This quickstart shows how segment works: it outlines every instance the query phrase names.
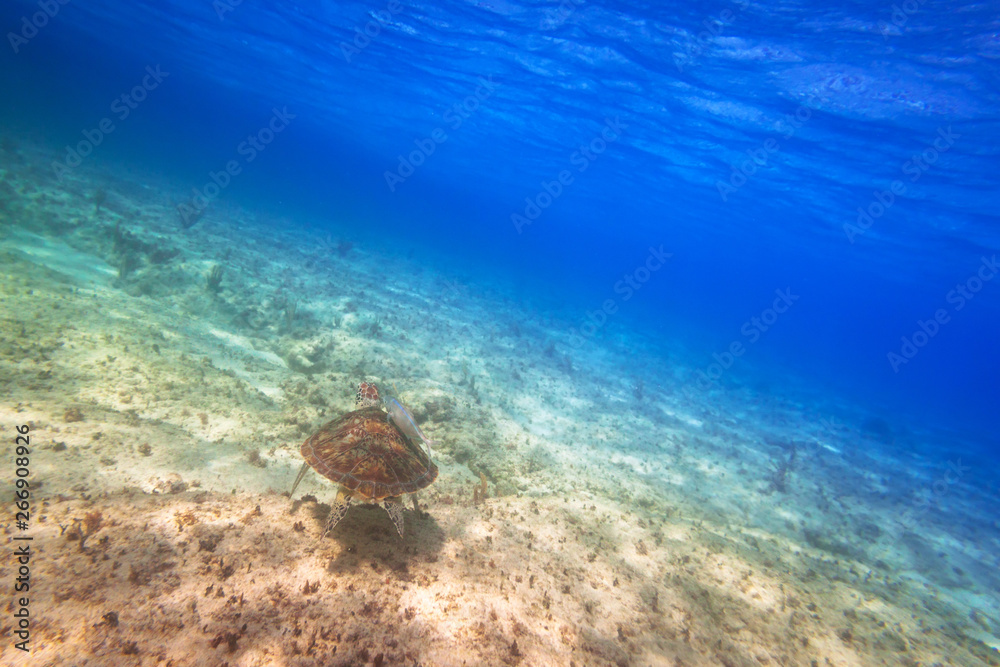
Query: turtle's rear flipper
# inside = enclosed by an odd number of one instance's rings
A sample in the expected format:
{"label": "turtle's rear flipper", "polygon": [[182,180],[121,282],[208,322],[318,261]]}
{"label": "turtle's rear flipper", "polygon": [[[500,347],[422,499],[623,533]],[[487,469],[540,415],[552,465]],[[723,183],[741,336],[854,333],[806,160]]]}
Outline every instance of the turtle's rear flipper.
{"label": "turtle's rear flipper", "polygon": [[404,507],[399,497],[385,499],[383,505],[393,522],[401,538],[404,536],[404,520],[403,513]]}
{"label": "turtle's rear flipper", "polygon": [[350,496],[344,488],[340,488],[336,498],[331,509],[326,527],[323,535],[324,539],[328,533],[341,521],[346,514],[350,504]]}

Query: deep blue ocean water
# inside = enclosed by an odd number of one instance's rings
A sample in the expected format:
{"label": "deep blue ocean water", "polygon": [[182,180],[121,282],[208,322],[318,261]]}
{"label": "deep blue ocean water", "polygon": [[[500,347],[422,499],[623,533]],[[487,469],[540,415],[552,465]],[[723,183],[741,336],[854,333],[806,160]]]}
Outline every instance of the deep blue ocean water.
{"label": "deep blue ocean water", "polygon": [[[843,400],[862,405],[897,429],[920,423],[995,460],[1000,344],[1000,278],[994,263],[1000,250],[1000,5],[994,2],[744,2],[680,3],[482,0],[438,3],[397,2],[15,1],[0,8],[2,121],[6,129],[34,137],[70,159],[73,146],[100,137],[92,159],[160,175],[202,192],[215,173],[224,199],[425,260],[473,289],[497,288],[578,334],[574,354],[585,360],[588,347],[613,345],[678,354],[695,369],[690,384],[708,389],[750,385],[763,393],[798,393],[808,401]],[[273,140],[256,148],[244,142],[251,135]],[[231,160],[240,170],[228,180],[222,174]],[[640,362],[622,375],[645,376]]]}

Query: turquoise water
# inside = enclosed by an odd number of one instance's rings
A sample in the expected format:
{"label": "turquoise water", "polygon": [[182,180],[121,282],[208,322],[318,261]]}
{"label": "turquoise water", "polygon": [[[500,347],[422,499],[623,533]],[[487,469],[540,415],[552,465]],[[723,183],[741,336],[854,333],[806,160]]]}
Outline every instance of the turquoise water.
{"label": "turquoise water", "polygon": [[[366,287],[395,289],[399,266],[424,268],[444,281],[406,320],[412,337],[445,309],[462,309],[463,294],[494,300],[497,331],[518,330],[508,361],[536,354],[582,377],[616,354],[615,380],[633,408],[648,396],[682,394],[710,405],[750,431],[765,419],[756,411],[769,401],[793,403],[828,427],[863,434],[867,456],[913,462],[909,473],[931,485],[950,464],[977,493],[968,514],[996,517],[1000,357],[1000,9],[995,3],[885,2],[682,3],[482,0],[440,3],[388,2],[16,2],[0,8],[6,43],[0,50],[0,136],[42,153],[32,177],[50,187],[129,174],[141,198],[155,191],[177,212],[171,234],[179,238],[237,208],[265,220],[253,235],[290,234],[303,257],[369,249],[380,257],[382,276]],[[970,548],[996,553],[996,521],[962,537]],[[910,503],[908,492],[884,486],[877,493]],[[742,395],[757,401],[742,417],[734,413]],[[514,384],[502,401],[521,401]],[[542,391],[529,400],[546,407]]]}

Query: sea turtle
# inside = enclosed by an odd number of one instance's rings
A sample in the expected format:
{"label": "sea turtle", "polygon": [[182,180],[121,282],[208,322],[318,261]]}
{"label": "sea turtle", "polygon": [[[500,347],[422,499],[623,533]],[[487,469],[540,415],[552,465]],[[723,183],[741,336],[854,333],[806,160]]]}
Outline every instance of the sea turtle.
{"label": "sea turtle", "polygon": [[303,443],[300,450],[305,460],[292,488],[292,494],[309,467],[340,486],[328,519],[324,536],[344,517],[352,500],[381,504],[388,513],[402,538],[404,530],[402,495],[413,493],[430,485],[438,476],[438,469],[423,449],[394,422],[374,383],[363,382],[358,387],[354,410],[324,425]]}

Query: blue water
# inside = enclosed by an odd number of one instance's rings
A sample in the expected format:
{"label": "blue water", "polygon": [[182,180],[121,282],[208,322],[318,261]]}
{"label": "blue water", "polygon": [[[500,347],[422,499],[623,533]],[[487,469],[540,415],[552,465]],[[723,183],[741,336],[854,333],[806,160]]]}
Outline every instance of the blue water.
{"label": "blue water", "polygon": [[[106,117],[115,125],[95,149],[94,160],[169,175],[186,191],[203,186],[232,159],[240,168],[219,197],[421,259],[472,286],[495,285],[581,337],[568,353],[585,360],[588,346],[634,346],[685,356],[692,385],[723,390],[748,384],[765,393],[797,393],[814,401],[849,401],[900,430],[916,423],[989,451],[995,446],[1000,350],[1000,280],[981,280],[1000,248],[997,213],[1000,202],[1000,13],[995,3],[676,3],[491,0],[441,3],[111,2],[72,0],[47,19],[35,2],[6,2],[0,12],[6,37],[0,60],[3,126],[45,142],[64,156]],[[247,136],[267,127],[277,109],[283,127],[261,151],[239,150]],[[127,115],[113,102],[145,80],[149,87]],[[639,362],[622,375],[643,376]],[[651,248],[671,256],[649,261]]]}

